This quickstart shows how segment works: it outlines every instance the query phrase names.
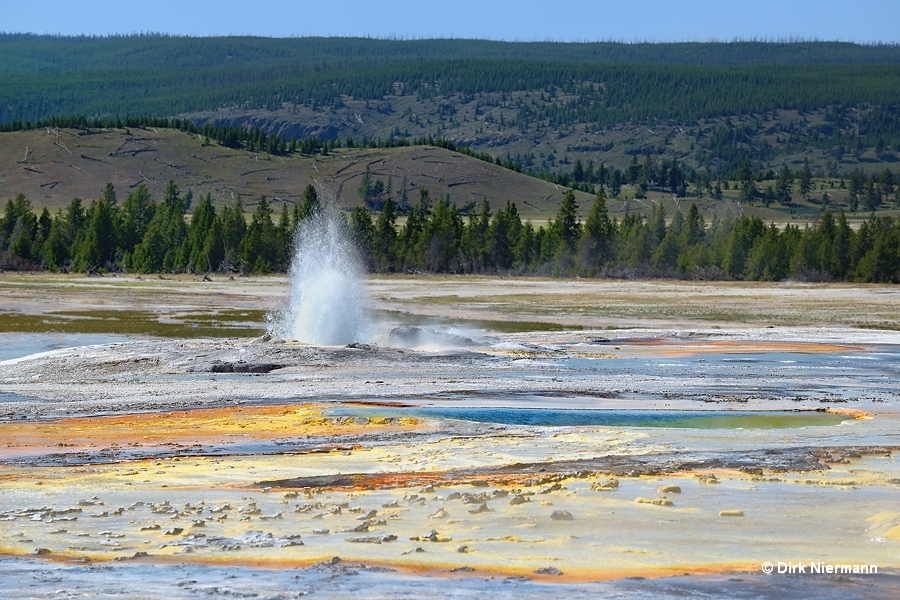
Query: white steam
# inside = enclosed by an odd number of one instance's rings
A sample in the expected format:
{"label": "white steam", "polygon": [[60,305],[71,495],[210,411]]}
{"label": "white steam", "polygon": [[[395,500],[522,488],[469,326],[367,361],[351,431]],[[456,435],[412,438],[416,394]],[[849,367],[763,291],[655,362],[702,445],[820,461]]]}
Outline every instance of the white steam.
{"label": "white steam", "polygon": [[368,320],[365,289],[362,280],[362,267],[354,245],[348,236],[345,225],[335,211],[327,207],[301,221],[295,240],[295,252],[289,272],[290,284],[290,295],[288,308],[273,325],[273,334],[317,345],[339,345],[366,341],[368,334]]}

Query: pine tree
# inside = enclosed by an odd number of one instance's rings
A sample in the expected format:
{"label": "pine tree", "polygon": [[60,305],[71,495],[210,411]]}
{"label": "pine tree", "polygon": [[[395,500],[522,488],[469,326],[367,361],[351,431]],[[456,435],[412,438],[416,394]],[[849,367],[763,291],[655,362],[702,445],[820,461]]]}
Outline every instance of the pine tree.
{"label": "pine tree", "polygon": [[576,183],[580,183],[584,181],[585,177],[585,173],[583,164],[580,158],[576,160],[573,170],[573,178]]}
{"label": "pine tree", "polygon": [[185,248],[184,255],[187,260],[187,271],[193,273],[202,273],[214,270],[218,265],[211,262],[206,246],[206,241],[213,227],[214,222],[218,218],[210,195],[208,194],[195,206],[185,241]]}
{"label": "pine tree", "polygon": [[483,272],[488,263],[488,234],[492,215],[489,202],[486,198],[482,200],[480,213],[470,216],[463,234],[462,251],[468,263],[467,268],[473,272]]}
{"label": "pine tree", "polygon": [[38,254],[35,245],[38,227],[37,219],[32,210],[31,202],[22,194],[18,194],[15,199],[7,202],[4,216],[0,221],[0,250],[8,249],[11,254],[26,260],[32,260],[32,253]]}
{"label": "pine tree", "polygon": [[187,226],[184,219],[185,204],[177,185],[170,180],[165,189],[162,203],[157,206],[141,242],[136,247],[131,259],[131,267],[140,272],[157,272],[161,270],[175,271],[185,267],[187,260],[184,254],[183,243],[187,233]]}
{"label": "pine tree", "polygon": [[458,209],[447,196],[436,204],[433,215],[430,230],[430,235],[425,250],[426,267],[432,272],[456,272],[460,271],[461,253],[461,244],[464,226]]}
{"label": "pine tree", "polygon": [[356,206],[351,211],[349,221],[349,230],[351,238],[354,242],[360,255],[366,263],[368,269],[371,270],[375,269],[374,251],[375,229],[371,217],[366,209],[361,206]]}
{"label": "pine tree", "polygon": [[[894,175],[890,169],[886,169],[880,174],[879,178],[885,201],[889,201],[890,197],[896,194],[897,190],[897,182]],[[897,200],[899,196],[895,196],[895,200]]]}
{"label": "pine tree", "polygon": [[373,183],[370,169],[367,164],[366,169],[361,178],[360,184],[358,188],[358,192],[361,199],[366,203],[370,203],[373,197]]}
{"label": "pine tree", "polygon": [[276,236],[277,240],[277,261],[275,266],[276,270],[283,271],[287,270],[291,261],[294,245],[293,241],[296,228],[291,220],[288,208],[287,203],[283,203],[278,223]]}
{"label": "pine tree", "polygon": [[426,188],[419,188],[420,198],[418,203],[413,207],[408,216],[400,237],[400,245],[403,250],[401,257],[403,267],[408,270],[413,269],[425,269],[425,245],[429,236],[429,222],[431,211],[431,206],[429,192]]}
{"label": "pine tree", "polygon": [[515,264],[519,270],[523,271],[529,269],[534,263],[539,255],[539,243],[533,225],[530,221],[526,221],[522,226],[519,233],[518,240],[514,249],[515,259]]}
{"label": "pine tree", "polygon": [[577,215],[578,207],[574,194],[572,190],[568,190],[563,197],[563,201],[553,223],[553,234],[558,240],[560,250],[569,254],[574,254],[576,250],[581,231],[581,226]]}
{"label": "pine tree", "polygon": [[257,273],[266,273],[270,272],[279,259],[278,250],[278,243],[276,229],[272,219],[272,211],[271,206],[265,196],[260,196],[245,235],[241,241],[240,252],[244,264],[252,266],[252,270]]}
{"label": "pine tree", "polygon": [[[304,220],[320,212],[322,207],[319,199],[317,190],[312,184],[308,184],[304,190],[302,201],[300,205],[299,216],[300,220]],[[295,225],[295,226],[299,224],[299,220]]]}
{"label": "pine tree", "polygon": [[377,222],[374,241],[374,255],[376,267],[379,272],[390,272],[396,269],[397,234],[395,227],[397,215],[397,206],[389,197],[383,206]]}
{"label": "pine tree", "polygon": [[69,228],[66,219],[64,211],[59,208],[51,221],[51,225],[48,233],[45,239],[41,250],[43,263],[47,268],[53,271],[59,270],[65,267],[70,257],[71,245],[71,240],[68,235]]}
{"label": "pine tree", "polygon": [[799,191],[804,198],[807,198],[812,186],[812,174],[810,168],[808,159],[805,159],[803,167],[800,172],[799,177],[799,185],[798,187]]}
{"label": "pine tree", "polygon": [[242,200],[238,196],[231,205],[226,205],[223,211],[222,220],[223,270],[243,270],[244,266],[241,260],[239,249],[247,228]]}
{"label": "pine tree", "polygon": [[791,186],[792,176],[787,166],[788,165],[783,165],[778,175],[775,192],[777,201],[785,205],[791,203]]}
{"label": "pine tree", "polygon": [[150,196],[148,188],[143,183],[127,196],[121,211],[121,246],[126,253],[131,253],[143,238],[155,211],[156,207]]}
{"label": "pine tree", "polygon": [[[113,219],[113,208],[108,201],[108,195],[104,195],[104,197],[93,202],[87,214],[87,227],[74,252],[74,270],[90,272],[105,268],[113,260],[118,244],[115,236],[116,230]],[[113,193],[112,200],[116,201]]]}
{"label": "pine tree", "polygon": [[487,238],[487,251],[488,261],[494,268],[503,270],[510,269],[516,260],[514,250],[517,239],[517,234],[516,230],[520,223],[515,205],[507,201],[506,209],[501,209],[496,212],[490,225]]}
{"label": "pine tree", "polygon": [[609,218],[605,198],[602,192],[596,195],[590,211],[584,224],[582,235],[579,241],[578,260],[580,267],[589,274],[593,274],[596,269],[611,261],[615,230],[614,225]]}

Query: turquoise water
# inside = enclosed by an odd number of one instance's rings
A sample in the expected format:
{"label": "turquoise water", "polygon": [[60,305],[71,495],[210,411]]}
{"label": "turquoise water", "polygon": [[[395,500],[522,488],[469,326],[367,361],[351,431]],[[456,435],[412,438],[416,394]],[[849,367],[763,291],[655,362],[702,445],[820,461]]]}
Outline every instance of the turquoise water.
{"label": "turquoise water", "polygon": [[817,411],[684,411],[545,409],[517,408],[415,408],[381,409],[377,412],[350,408],[333,410],[332,414],[339,416],[363,416],[408,417],[450,419],[510,425],[543,426],[661,427],[666,428],[719,429],[777,429],[837,425],[849,417]]}
{"label": "turquoise water", "polygon": [[124,335],[104,334],[60,333],[56,332],[36,333],[0,332],[0,361],[24,357],[33,354],[72,347],[130,341],[138,338]]}

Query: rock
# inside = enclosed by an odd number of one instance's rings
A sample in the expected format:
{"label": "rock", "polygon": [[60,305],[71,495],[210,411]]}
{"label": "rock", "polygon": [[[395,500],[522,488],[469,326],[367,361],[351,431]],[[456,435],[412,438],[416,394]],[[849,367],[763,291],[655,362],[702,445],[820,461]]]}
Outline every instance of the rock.
{"label": "rock", "polygon": [[183,533],[183,528],[177,527],[166,530],[164,533],[164,535],[172,536],[179,535]]}
{"label": "rock", "polygon": [[49,549],[45,548],[37,548],[31,553],[34,555],[43,555],[50,554],[53,552]]}
{"label": "rock", "polygon": [[612,478],[601,484],[600,482],[595,482],[591,484],[590,489],[592,491],[613,491],[619,488],[619,480]]}
{"label": "rock", "polygon": [[723,510],[718,513],[718,516],[723,517],[743,517],[745,513],[741,510]]}
{"label": "rock", "polygon": [[466,545],[462,545],[464,546],[460,546],[457,550],[458,553],[469,553],[470,551],[469,547]]}
{"label": "rock", "polygon": [[422,335],[422,328],[411,326],[400,326],[394,328],[389,331],[389,337],[392,342],[401,344],[402,345],[417,345]]}
{"label": "rock", "polygon": [[298,534],[291,534],[279,538],[278,543],[279,547],[285,548],[283,547],[303,546],[304,544],[301,538],[302,536]]}
{"label": "rock", "polygon": [[514,506],[529,502],[531,501],[525,496],[523,495],[517,495],[511,500],[510,500],[509,504]]}
{"label": "rock", "polygon": [[696,474],[695,477],[700,483],[707,484],[718,484],[719,482],[715,474]]}
{"label": "rock", "polygon": [[282,368],[284,365],[272,363],[248,363],[241,361],[230,363],[219,361],[214,361],[209,368],[209,372],[214,373],[268,373],[274,370]]}
{"label": "rock", "polygon": [[443,537],[435,530],[431,530],[427,535],[421,536],[411,537],[410,540],[413,541],[446,542],[451,541],[451,538]]}
{"label": "rock", "polygon": [[[253,364],[249,364],[247,370],[248,373],[268,373],[274,370],[281,369],[284,365],[279,364],[275,363],[257,363]],[[236,367],[234,372],[241,372]]]}
{"label": "rock", "polygon": [[431,515],[428,516],[429,519],[442,519],[446,518],[450,515],[449,514],[445,509],[441,508],[436,512]]}
{"label": "rock", "polygon": [[673,506],[674,504],[672,501],[665,497],[661,497],[653,499],[648,498],[644,497],[639,497],[634,500],[635,503],[642,504],[649,504],[659,506]]}
{"label": "rock", "polygon": [[561,510],[557,510],[552,513],[550,518],[553,520],[564,520],[569,521],[574,519],[573,515],[569,511]]}
{"label": "rock", "polygon": [[465,494],[461,497],[464,504],[472,504],[476,505],[484,503],[491,497],[485,493],[479,493],[477,494]]}
{"label": "rock", "polygon": [[538,492],[540,494],[546,494],[563,489],[562,485],[558,483],[554,483],[554,484]]}
{"label": "rock", "polygon": [[681,488],[677,485],[664,485],[657,489],[658,493],[662,494],[669,493],[681,493]]}
{"label": "rock", "polygon": [[540,568],[534,571],[535,574],[544,575],[560,576],[564,573],[559,569],[555,567],[543,567],[545,568]]}
{"label": "rock", "polygon": [[346,345],[347,348],[353,349],[357,349],[371,351],[376,350],[377,346],[370,344],[363,343],[357,342],[353,342]]}
{"label": "rock", "polygon": [[425,329],[413,326],[401,326],[391,329],[389,333],[390,345],[410,348],[429,344],[438,345],[446,347],[467,347],[475,344],[472,340],[468,338],[431,329]]}
{"label": "rock", "polygon": [[381,536],[371,536],[359,538],[349,538],[345,541],[353,543],[372,543],[379,544],[391,542],[396,540],[398,536],[391,534],[387,535]]}
{"label": "rock", "polygon": [[469,513],[474,514],[480,514],[493,511],[487,505],[485,502],[475,508],[468,511]]}

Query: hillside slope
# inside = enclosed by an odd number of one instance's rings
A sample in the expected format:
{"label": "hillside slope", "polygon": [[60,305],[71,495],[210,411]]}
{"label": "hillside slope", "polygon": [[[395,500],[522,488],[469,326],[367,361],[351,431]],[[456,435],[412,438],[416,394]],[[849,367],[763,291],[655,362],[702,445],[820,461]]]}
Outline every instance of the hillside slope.
{"label": "hillside slope", "polygon": [[[324,194],[334,196],[343,207],[350,208],[363,203],[358,191],[367,168],[372,179],[391,187],[393,197],[399,198],[405,181],[409,204],[417,202],[420,189],[426,188],[432,197],[448,196],[460,207],[487,199],[494,209],[514,200],[524,215],[543,218],[557,210],[564,188],[438,147],[420,146],[380,149],[338,149],[325,156],[276,156],[223,147],[215,143],[205,144],[203,138],[172,129],[103,129],[99,130],[45,129],[0,134],[0,202],[23,193],[35,207],[59,208],[75,197],[90,199],[100,196],[107,181],[113,183],[121,198],[143,183],[154,197],[160,197],[169,179],[196,197],[210,194],[215,204],[220,206],[240,197],[246,205],[264,195],[277,204],[298,202],[307,184],[317,185]],[[578,192],[579,203],[587,204],[591,196]]]}
{"label": "hillside slope", "polygon": [[576,160],[624,168],[635,157],[649,156],[701,170],[717,178],[732,177],[746,158],[757,176],[787,164],[793,171],[808,158],[811,168],[829,178],[848,174],[858,168],[872,175],[900,162],[900,44],[863,45],[827,42],[764,43],[755,42],[659,44],[489,42],[482,40],[374,40],[370,39],[125,36],[112,38],[77,38],[0,34],[0,130],[28,129],[27,124],[55,117],[185,116],[194,122],[256,126],[289,139],[316,136],[323,140],[441,137],[545,174],[571,174]]}

